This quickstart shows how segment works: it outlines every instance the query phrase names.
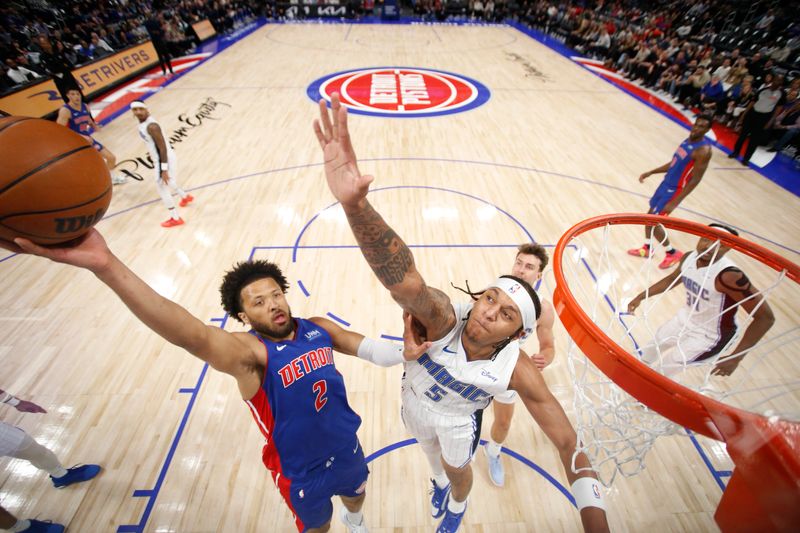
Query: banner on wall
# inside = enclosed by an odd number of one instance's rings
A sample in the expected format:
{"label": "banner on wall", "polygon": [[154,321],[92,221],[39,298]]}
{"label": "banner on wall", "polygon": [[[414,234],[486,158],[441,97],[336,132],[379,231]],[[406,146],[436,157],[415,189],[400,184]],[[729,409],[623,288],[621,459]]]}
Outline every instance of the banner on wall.
{"label": "banner on wall", "polygon": [[202,20],[202,21],[192,24],[192,27],[200,41],[204,41],[216,35],[216,31],[210,21],[206,20]]}
{"label": "banner on wall", "polygon": [[63,103],[63,102],[52,79],[49,78],[41,82],[0,98],[0,110],[10,115],[37,117],[43,117],[57,110]]}
{"label": "banner on wall", "polygon": [[88,98],[129,77],[149,68],[158,62],[156,51],[151,41],[147,41],[111,55],[102,58],[94,62],[78,68],[72,71],[73,75],[80,85],[84,95]]}

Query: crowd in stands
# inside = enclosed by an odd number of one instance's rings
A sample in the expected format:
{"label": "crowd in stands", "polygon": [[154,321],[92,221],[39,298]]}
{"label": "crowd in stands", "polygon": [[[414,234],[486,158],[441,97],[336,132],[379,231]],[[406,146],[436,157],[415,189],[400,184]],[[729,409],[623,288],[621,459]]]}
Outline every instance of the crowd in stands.
{"label": "crowd in stands", "polygon": [[711,114],[719,124],[725,124],[741,134],[732,157],[736,157],[745,139],[752,140],[742,160],[747,164],[756,145],[772,143],[771,151],[782,150],[800,131],[800,14],[787,4],[733,0],[670,0],[598,2],[560,2],[549,0],[534,0],[520,3],[515,14],[521,22],[560,37],[567,45],[583,55],[593,57],[634,83],[658,94],[693,112]]}
{"label": "crowd in stands", "polygon": [[41,0],[34,2],[19,1],[0,4],[0,56],[3,65],[0,74],[0,94],[45,76],[52,76],[63,95],[67,87],[76,85],[70,74],[72,69],[150,38],[154,32],[159,32],[166,42],[169,54],[173,56],[181,55],[198,41],[190,25],[207,18],[219,33],[225,32],[241,21],[254,16],[260,9],[258,0]]}
{"label": "crowd in stands", "polygon": [[[514,19],[554,35],[581,54],[597,58],[630,80],[697,113],[711,113],[716,120],[763,144],[770,135],[775,142],[772,148],[781,149],[800,133],[800,12],[781,2],[731,0],[410,0],[410,9],[424,20],[465,20],[492,22]],[[159,30],[171,55],[180,55],[197,42],[190,24],[208,18],[220,34],[233,28],[238,22],[258,14],[271,19],[284,19],[286,2],[268,0],[56,0],[19,1],[0,5],[0,56],[3,61],[0,83],[0,94],[42,76],[53,75],[59,90],[72,83],[70,69],[151,37]],[[380,6],[373,0],[317,0],[321,3],[349,4],[357,16]],[[764,91],[774,88],[781,94],[774,101],[763,101]]]}

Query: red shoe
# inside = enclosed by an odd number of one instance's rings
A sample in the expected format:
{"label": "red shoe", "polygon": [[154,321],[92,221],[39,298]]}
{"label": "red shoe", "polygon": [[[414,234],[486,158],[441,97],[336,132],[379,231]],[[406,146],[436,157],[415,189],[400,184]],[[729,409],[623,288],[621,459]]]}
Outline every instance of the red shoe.
{"label": "red shoe", "polygon": [[171,218],[161,223],[161,227],[168,228],[177,226],[185,224],[182,218],[176,219]]}
{"label": "red shoe", "polygon": [[180,200],[179,205],[181,207],[185,207],[191,203],[194,199],[193,195],[188,194],[188,195]]}
{"label": "red shoe", "polygon": [[681,258],[683,257],[684,253],[679,250],[675,250],[675,251],[671,253],[667,253],[665,259],[658,265],[660,269],[666,269],[671,267],[680,262]]}
{"label": "red shoe", "polygon": [[652,254],[651,247],[644,245],[642,247],[635,249],[629,249],[627,252],[628,254],[633,256],[645,258],[649,258]]}

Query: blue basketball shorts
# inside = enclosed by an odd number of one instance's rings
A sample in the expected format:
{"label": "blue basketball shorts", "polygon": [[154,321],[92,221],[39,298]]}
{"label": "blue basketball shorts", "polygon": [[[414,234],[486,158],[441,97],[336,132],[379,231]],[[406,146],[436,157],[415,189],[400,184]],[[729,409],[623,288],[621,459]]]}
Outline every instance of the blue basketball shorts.
{"label": "blue basketball shorts", "polygon": [[331,519],[333,512],[333,505],[331,499],[335,496],[356,497],[364,493],[369,472],[360,442],[356,439],[353,444],[333,455],[328,461],[309,473],[302,479],[291,480],[289,487],[289,495],[288,502],[296,518],[296,525],[301,532],[311,528],[319,528]]}
{"label": "blue basketball shorts", "polygon": [[663,212],[666,206],[681,190],[677,187],[664,182],[662,182],[653,195],[650,200],[650,204],[651,212],[657,214],[664,214]]}

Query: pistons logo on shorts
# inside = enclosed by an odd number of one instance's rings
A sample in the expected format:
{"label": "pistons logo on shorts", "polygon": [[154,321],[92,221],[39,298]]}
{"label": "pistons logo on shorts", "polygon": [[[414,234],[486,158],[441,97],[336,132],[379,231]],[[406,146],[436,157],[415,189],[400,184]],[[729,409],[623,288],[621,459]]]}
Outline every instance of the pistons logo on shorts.
{"label": "pistons logo on shorts", "polygon": [[385,117],[427,117],[444,115],[474,109],[489,100],[490,92],[483,84],[467,77],[443,71],[410,67],[382,67],[351,70],[328,75],[313,82],[307,90],[308,96],[315,102],[322,98],[330,102],[332,92],[339,92],[342,104],[352,113]]}

